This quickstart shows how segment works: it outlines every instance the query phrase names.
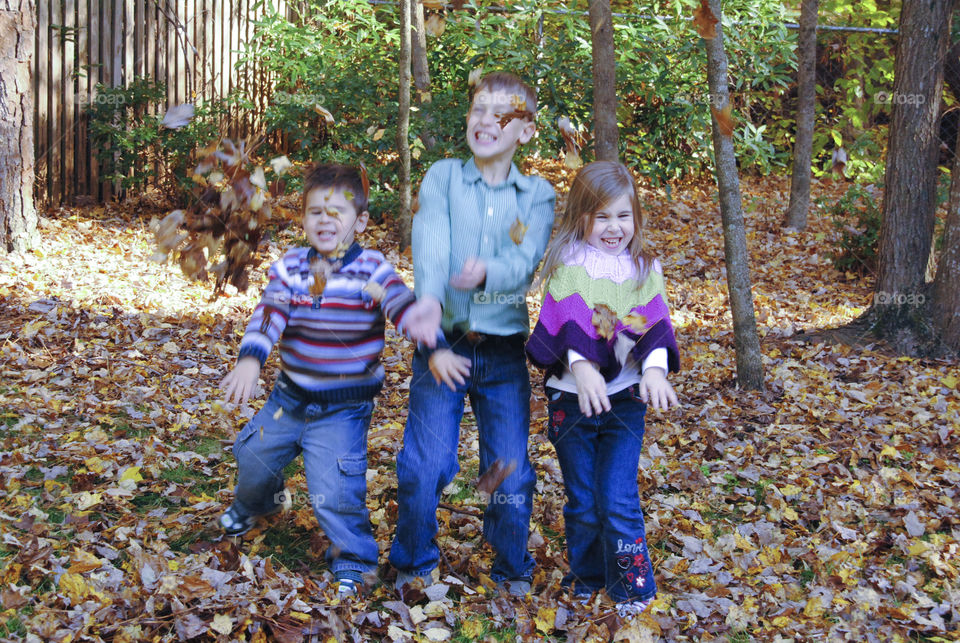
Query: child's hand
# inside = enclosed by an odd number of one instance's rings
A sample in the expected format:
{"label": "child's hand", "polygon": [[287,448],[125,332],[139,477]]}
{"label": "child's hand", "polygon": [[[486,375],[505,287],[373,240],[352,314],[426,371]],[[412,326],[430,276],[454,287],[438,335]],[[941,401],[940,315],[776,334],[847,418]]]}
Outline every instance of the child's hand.
{"label": "child's hand", "polygon": [[643,374],[639,386],[639,392],[642,400],[647,403],[655,409],[667,409],[671,406],[677,406],[679,402],[672,385],[667,381],[665,371],[659,367],[649,367]]}
{"label": "child's hand", "polygon": [[220,386],[224,391],[224,401],[245,404],[252,395],[256,387],[260,371],[260,362],[254,357],[248,356],[240,359],[232,370],[221,381]]}
{"label": "child's hand", "polygon": [[465,383],[465,377],[469,375],[470,367],[470,360],[447,349],[439,349],[430,355],[429,364],[430,370],[437,384],[446,384],[452,391],[456,391],[456,385],[461,385]]}
{"label": "child's hand", "polygon": [[408,309],[404,317],[407,333],[413,341],[424,344],[431,348],[435,348],[442,316],[442,308],[439,301],[434,297],[427,295],[420,299]]}
{"label": "child's hand", "polygon": [[449,282],[451,286],[458,289],[469,290],[478,287],[485,281],[486,275],[486,265],[484,261],[476,257],[470,257],[465,261],[460,273],[451,277]]}
{"label": "child's hand", "polygon": [[606,382],[594,364],[585,359],[576,361],[569,367],[576,380],[580,410],[587,417],[591,417],[595,413],[599,414],[612,409],[606,391]]}

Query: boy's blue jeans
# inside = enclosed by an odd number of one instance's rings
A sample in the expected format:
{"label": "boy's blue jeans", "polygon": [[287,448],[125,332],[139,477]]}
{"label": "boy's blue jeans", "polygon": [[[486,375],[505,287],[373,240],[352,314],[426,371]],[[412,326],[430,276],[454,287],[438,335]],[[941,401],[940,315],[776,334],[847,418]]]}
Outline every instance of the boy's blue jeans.
{"label": "boy's blue jeans", "polygon": [[366,504],[367,434],[373,407],[373,400],[354,400],[346,402],[311,403],[300,400],[281,379],[274,388],[264,406],[242,430],[232,448],[238,465],[234,505],[240,513],[249,516],[265,514],[275,509],[284,486],[284,468],[302,451],[310,501],[319,524],[332,543],[325,554],[332,572],[352,571],[361,573],[375,570],[378,560],[378,550],[370,524]]}
{"label": "boy's blue jeans", "polygon": [[402,449],[397,458],[398,494],[398,522],[389,560],[399,571],[425,576],[439,564],[439,551],[435,538],[438,528],[436,512],[443,488],[452,481],[458,470],[458,443],[465,398],[469,394],[479,433],[479,469],[481,474],[499,458],[505,465],[515,460],[516,468],[493,493],[483,516],[483,535],[496,552],[490,576],[495,582],[530,578],[534,563],[527,549],[530,516],[536,477],[528,457],[530,387],[522,336],[488,339],[472,345],[464,336],[451,334],[448,338],[455,353],[471,359],[470,373],[465,382],[452,392],[445,384],[437,384],[430,372],[427,358],[418,350],[414,355],[408,414]]}
{"label": "boy's blue jeans", "polygon": [[562,582],[566,585],[575,584],[577,590],[594,591],[604,587],[614,601],[644,600],[656,594],[653,568],[649,557],[643,516],[640,505],[637,476],[644,431],[645,404],[638,397],[637,384],[610,396],[611,410],[588,418],[580,411],[577,395],[548,388],[549,429],[548,436],[555,447],[563,476],[567,499],[564,509],[565,528],[570,572]]}

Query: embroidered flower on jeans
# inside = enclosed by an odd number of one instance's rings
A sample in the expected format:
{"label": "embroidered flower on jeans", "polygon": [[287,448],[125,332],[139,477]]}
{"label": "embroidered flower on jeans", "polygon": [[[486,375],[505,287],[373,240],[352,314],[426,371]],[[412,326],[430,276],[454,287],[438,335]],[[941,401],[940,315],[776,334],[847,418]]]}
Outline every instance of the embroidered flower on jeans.
{"label": "embroidered flower on jeans", "polygon": [[564,411],[561,409],[557,409],[552,415],[550,424],[551,432],[555,435],[558,431],[560,426],[563,422],[566,416]]}

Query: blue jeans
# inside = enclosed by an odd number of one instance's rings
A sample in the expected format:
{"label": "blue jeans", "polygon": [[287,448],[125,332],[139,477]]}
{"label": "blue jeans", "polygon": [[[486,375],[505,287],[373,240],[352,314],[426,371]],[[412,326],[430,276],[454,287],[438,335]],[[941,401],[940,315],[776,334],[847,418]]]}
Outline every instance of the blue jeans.
{"label": "blue jeans", "polygon": [[549,429],[548,436],[555,447],[563,476],[567,499],[564,509],[567,548],[570,572],[563,581],[564,585],[576,584],[576,588],[591,591],[604,588],[614,601],[644,600],[657,594],[653,571],[648,552],[643,515],[640,507],[637,477],[644,430],[645,404],[639,399],[635,385],[610,397],[611,410],[588,418],[579,409],[577,395],[548,388]]}
{"label": "blue jeans", "polygon": [[452,392],[445,384],[437,384],[430,373],[427,358],[418,350],[414,355],[408,414],[402,449],[397,458],[398,494],[398,521],[389,561],[400,571],[420,575],[428,574],[438,565],[440,552],[435,541],[438,525],[436,513],[443,488],[452,481],[458,470],[458,448],[460,424],[467,394],[476,417],[479,436],[479,466],[481,474],[499,458],[505,464],[515,461],[516,467],[493,493],[483,517],[483,536],[496,552],[490,576],[495,581],[529,578],[535,565],[527,549],[532,501],[536,478],[528,457],[530,387],[522,337],[488,339],[472,345],[463,336],[450,335],[453,352],[471,359],[470,373],[465,383]]}
{"label": "blue jeans", "polygon": [[332,543],[325,554],[332,572],[353,571],[362,573],[375,570],[379,553],[369,520],[366,504],[367,434],[373,407],[373,400],[355,400],[346,402],[308,403],[297,397],[283,381],[278,381],[265,404],[240,433],[233,448],[238,467],[234,506],[242,515],[251,516],[267,513],[275,509],[284,486],[283,470],[298,454],[303,453],[310,503],[320,526]]}

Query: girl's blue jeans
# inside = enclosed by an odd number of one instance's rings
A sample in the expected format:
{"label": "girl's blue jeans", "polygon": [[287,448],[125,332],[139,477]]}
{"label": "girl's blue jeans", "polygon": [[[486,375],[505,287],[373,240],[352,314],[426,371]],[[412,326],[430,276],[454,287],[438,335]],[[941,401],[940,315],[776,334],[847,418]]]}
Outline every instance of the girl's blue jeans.
{"label": "girl's blue jeans", "polygon": [[242,515],[253,516],[268,513],[276,508],[284,487],[284,468],[302,451],[309,494],[308,498],[320,526],[332,542],[325,556],[333,572],[353,571],[362,573],[375,570],[378,562],[378,548],[373,536],[366,505],[367,435],[373,407],[373,400],[353,400],[345,402],[311,403],[300,400],[281,378],[274,388],[265,404],[239,434],[233,448],[238,467],[234,506]]}
{"label": "girl's blue jeans", "polygon": [[531,575],[534,563],[527,549],[530,515],[536,478],[528,457],[530,387],[522,336],[488,339],[472,344],[463,336],[450,335],[453,351],[470,359],[470,372],[464,384],[452,391],[444,384],[437,384],[430,372],[427,358],[418,349],[414,356],[407,421],[402,449],[397,458],[398,494],[398,521],[389,561],[400,571],[424,576],[439,564],[439,549],[434,539],[438,531],[437,510],[443,488],[452,481],[458,470],[458,444],[465,397],[469,395],[479,434],[479,471],[483,474],[498,458],[505,464],[515,461],[516,467],[493,493],[483,516],[483,536],[496,552],[490,576],[495,581],[523,579]]}
{"label": "girl's blue jeans", "polygon": [[644,600],[656,594],[653,568],[649,557],[643,516],[640,505],[637,477],[644,430],[645,404],[638,398],[637,385],[610,396],[611,410],[588,418],[580,411],[577,395],[548,388],[549,429],[548,436],[555,447],[563,476],[567,500],[564,510],[567,549],[570,571],[562,583],[581,591],[595,591],[605,587],[608,596],[615,601]]}

